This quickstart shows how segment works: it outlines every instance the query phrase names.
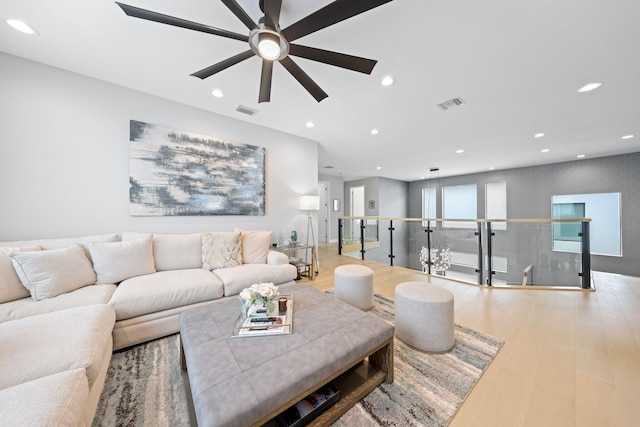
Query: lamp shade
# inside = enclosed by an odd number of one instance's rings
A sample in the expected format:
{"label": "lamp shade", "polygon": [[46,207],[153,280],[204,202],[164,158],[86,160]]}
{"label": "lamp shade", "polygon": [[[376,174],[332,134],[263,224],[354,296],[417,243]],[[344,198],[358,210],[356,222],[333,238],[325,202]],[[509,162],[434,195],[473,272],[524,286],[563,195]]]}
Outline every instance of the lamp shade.
{"label": "lamp shade", "polygon": [[309,211],[319,211],[319,196],[307,195],[302,195],[299,199],[299,209]]}

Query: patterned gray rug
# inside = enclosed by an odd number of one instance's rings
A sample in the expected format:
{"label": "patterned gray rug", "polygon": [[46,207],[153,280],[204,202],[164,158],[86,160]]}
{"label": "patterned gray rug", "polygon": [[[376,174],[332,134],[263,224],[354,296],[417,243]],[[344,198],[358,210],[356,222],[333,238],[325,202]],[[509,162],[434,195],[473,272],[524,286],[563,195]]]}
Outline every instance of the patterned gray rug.
{"label": "patterned gray rug", "polygon": [[[441,354],[431,354],[420,352],[395,339],[394,372],[395,380],[393,384],[382,384],[336,422],[333,427],[360,426],[446,426],[450,421],[499,350],[504,341],[456,324],[455,328],[456,344],[450,352]],[[107,377],[105,388],[101,396],[93,426],[189,426],[189,421],[185,393],[179,363],[179,343],[177,334],[113,354]],[[392,301],[376,295],[373,314],[392,323],[394,316]]]}

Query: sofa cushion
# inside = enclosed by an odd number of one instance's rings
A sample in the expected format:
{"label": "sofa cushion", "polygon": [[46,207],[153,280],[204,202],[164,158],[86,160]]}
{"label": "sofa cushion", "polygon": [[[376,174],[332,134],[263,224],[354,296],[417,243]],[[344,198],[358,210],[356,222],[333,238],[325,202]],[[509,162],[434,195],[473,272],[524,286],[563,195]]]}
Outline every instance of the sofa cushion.
{"label": "sofa cushion", "polygon": [[77,368],[85,368],[90,389],[105,363],[104,357],[109,357],[112,344],[112,332],[115,322],[115,315],[110,305],[93,305],[70,309],[29,317],[8,322],[0,323],[0,349],[10,349],[10,351],[0,351],[0,389],[2,389],[49,375]]}
{"label": "sofa cushion", "polygon": [[129,278],[156,272],[153,256],[152,243],[152,236],[146,236],[141,238],[127,241],[99,243],[89,243],[88,245],[93,261],[93,267],[97,275],[97,284],[111,284],[118,283]]}
{"label": "sofa cushion", "polygon": [[192,233],[190,234],[153,234],[153,251],[155,263],[157,271],[202,268],[202,233]]}
{"label": "sofa cushion", "polygon": [[243,289],[256,283],[265,282],[271,282],[277,285],[287,282],[295,280],[297,276],[297,270],[295,266],[289,264],[281,265],[255,264],[243,264],[245,265],[229,268],[216,269],[213,273],[221,279],[224,284],[224,296],[238,295]]}
{"label": "sofa cushion", "polygon": [[107,304],[116,288],[116,285],[96,285],[92,286],[87,286],[77,289],[72,292],[62,294],[55,297],[40,301],[36,301],[29,296],[25,298],[0,304],[0,323],[11,320],[72,308],[98,304]]}
{"label": "sofa cushion", "polygon": [[87,245],[90,242],[111,242],[120,241],[120,238],[118,234],[106,234],[102,235],[93,235],[77,237],[67,238],[43,239],[8,242],[0,242],[0,246],[7,247],[39,246],[44,250],[57,249],[69,247],[78,244],[82,245],[85,250],[85,253],[89,256]]}
{"label": "sofa cushion", "polygon": [[56,296],[95,283],[96,275],[81,245],[74,245],[66,248],[32,252],[13,252],[9,254],[12,260],[16,272],[22,283],[30,292],[33,299],[38,301]]}
{"label": "sofa cushion", "polygon": [[272,235],[272,231],[254,230],[249,231],[236,229],[236,231],[241,231],[242,261],[245,264],[262,263],[262,264],[266,263],[268,253]]}
{"label": "sofa cushion", "polygon": [[41,246],[30,246],[26,247],[0,247],[0,303],[12,301],[30,296],[29,290],[23,286],[15,270],[11,258],[7,255],[11,252],[22,252],[41,251]]}
{"label": "sofa cushion", "polygon": [[136,277],[123,281],[115,291],[110,301],[116,313],[117,320],[121,320],[196,303],[213,300],[223,296],[223,286],[218,277],[206,270],[199,268],[195,269],[165,271],[143,276]]}
{"label": "sofa cushion", "polygon": [[0,391],[0,419],[3,426],[8,427],[39,426],[61,426],[75,427],[81,425],[83,415],[90,391],[84,368],[78,368],[35,379]]}
{"label": "sofa cushion", "polygon": [[241,232],[213,232],[202,234],[202,268],[209,270],[226,267],[233,267],[242,264]]}

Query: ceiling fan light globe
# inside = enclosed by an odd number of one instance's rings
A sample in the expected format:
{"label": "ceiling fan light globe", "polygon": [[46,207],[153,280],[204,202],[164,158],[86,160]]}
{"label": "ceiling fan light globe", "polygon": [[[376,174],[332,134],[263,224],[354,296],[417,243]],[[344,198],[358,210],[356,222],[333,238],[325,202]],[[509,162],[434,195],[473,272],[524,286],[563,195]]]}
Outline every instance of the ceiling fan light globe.
{"label": "ceiling fan light globe", "polygon": [[271,34],[267,33],[262,33],[264,34],[260,34],[258,45],[258,50],[261,57],[265,59],[272,60],[277,59],[281,55],[281,51],[280,42],[278,38]]}

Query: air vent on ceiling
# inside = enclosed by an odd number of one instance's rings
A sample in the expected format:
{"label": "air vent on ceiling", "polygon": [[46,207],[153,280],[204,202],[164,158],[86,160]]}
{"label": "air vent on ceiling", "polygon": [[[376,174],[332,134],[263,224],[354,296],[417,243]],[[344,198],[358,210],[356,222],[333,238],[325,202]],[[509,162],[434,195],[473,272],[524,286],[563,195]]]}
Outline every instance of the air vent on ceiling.
{"label": "air vent on ceiling", "polygon": [[242,105],[239,105],[236,110],[237,111],[244,114],[251,115],[251,116],[256,114],[259,111],[256,109],[254,109],[250,107]]}
{"label": "air vent on ceiling", "polygon": [[462,98],[458,97],[451,99],[437,105],[441,110],[446,111],[455,107],[465,104],[465,102]]}

